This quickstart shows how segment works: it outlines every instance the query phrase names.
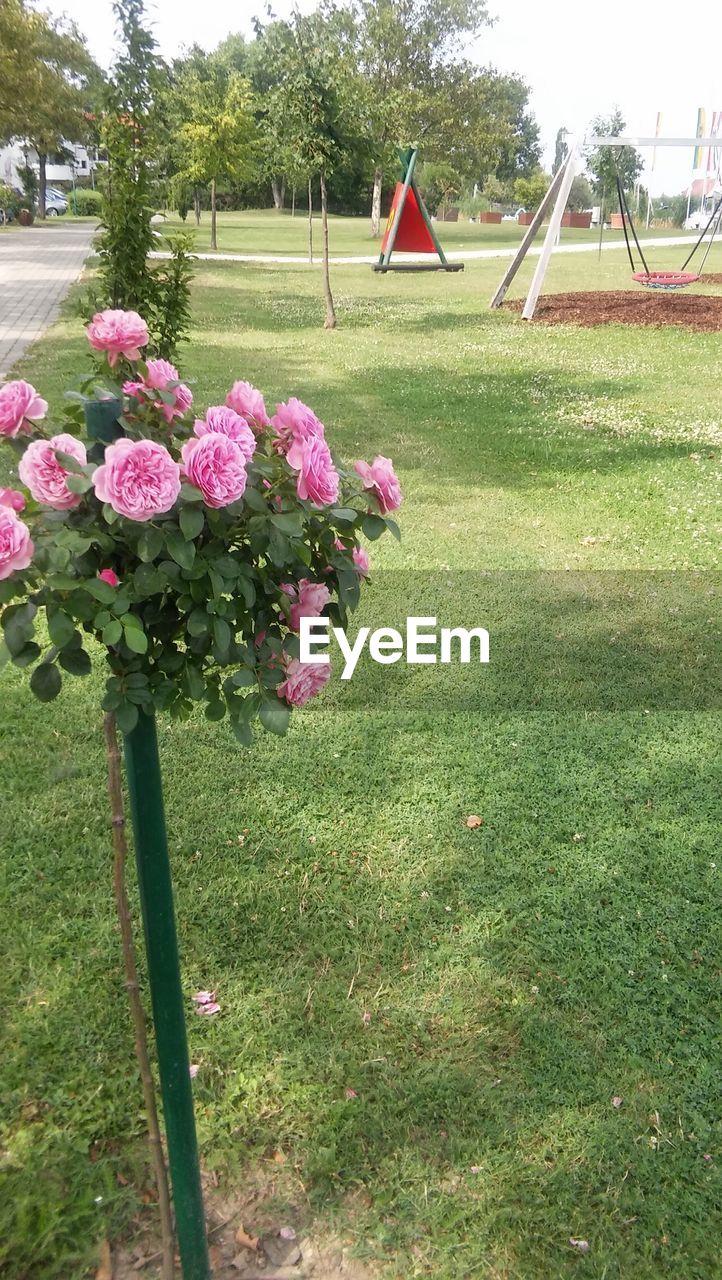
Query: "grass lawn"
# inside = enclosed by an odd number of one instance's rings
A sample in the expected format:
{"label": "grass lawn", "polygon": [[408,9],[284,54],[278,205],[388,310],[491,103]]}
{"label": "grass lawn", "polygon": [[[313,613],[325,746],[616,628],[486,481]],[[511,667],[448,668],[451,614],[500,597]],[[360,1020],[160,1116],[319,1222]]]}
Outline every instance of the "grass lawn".
{"label": "grass lawn", "polygon": [[[301,209],[294,217],[289,211],[249,210],[219,214],[218,251],[222,253],[307,255],[308,250],[308,214]],[[527,230],[512,221],[490,226],[463,221],[456,223],[436,222],[435,228],[446,251],[490,249],[516,247]],[[380,240],[371,237],[369,218],[332,216],[330,220],[330,251],[333,256],[374,255],[380,250]],[[170,215],[164,229],[193,231],[198,251],[210,251],[210,213],[204,210],[200,226],[196,227],[193,213],[184,222]],[[589,230],[565,229],[562,233],[562,243],[598,243],[598,228]],[[321,219],[317,214],[314,218],[314,253],[321,254]],[[622,233],[606,229],[604,241],[622,241]],[[649,233],[661,237],[681,234],[676,230],[660,230]]]}
{"label": "grass lawn", "polygon": [[[445,621],[491,618],[493,695],[469,697],[461,667],[446,687],[390,669],[329,690],[295,719],[289,736],[240,752],[222,723],[160,724],[186,992],[215,987],[223,1012],[214,1021],[188,1016],[203,1161],[232,1193],[254,1171],[299,1230],[312,1221],[339,1233],[380,1277],[503,1280],[707,1280],[720,1275],[719,974],[719,702],[708,671],[721,631],[708,572],[719,568],[719,336],[672,329],[545,329],[487,307],[502,264],[476,261],[460,276],[375,277],[367,266],[335,269],[339,330],[325,333],[318,272],[303,267],[201,264],[194,291],[194,334],[184,362],[199,406],[220,401],[233,378],[250,378],[274,401],[295,393],[315,407],[342,456],[391,455],[402,477],[402,543],[374,544],[366,618],[375,624],[430,597]],[[0,744],[5,855],[0,866],[6,957],[0,976],[4,1018],[0,1270],[12,1280],[81,1280],[100,1238],[125,1232],[143,1210],[142,1117],[110,895],[110,842],[98,705],[101,663],[43,709],[16,670],[4,671]],[[53,403],[84,361],[79,321],[67,313],[20,368]],[[630,282],[621,253],[555,260],[548,289],[623,288]],[[541,592],[554,629],[580,626],[588,663],[536,665],[534,592]],[[665,624],[704,636],[688,661],[666,645]],[[513,632],[521,676],[494,665],[495,638]],[[610,627],[603,617],[608,594],[634,602]],[[603,690],[595,678],[616,645],[622,655]],[[597,595],[594,609],[578,609],[582,581]],[[660,266],[680,265],[672,249],[656,256]],[[584,1258],[568,1241],[589,1241]]]}

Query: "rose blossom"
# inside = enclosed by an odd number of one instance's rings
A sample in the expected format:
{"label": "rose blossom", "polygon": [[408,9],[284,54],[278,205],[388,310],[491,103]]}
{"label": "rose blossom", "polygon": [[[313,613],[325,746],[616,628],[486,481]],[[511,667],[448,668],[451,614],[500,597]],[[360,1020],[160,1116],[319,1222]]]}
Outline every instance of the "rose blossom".
{"label": "rose blossom", "polygon": [[252,430],[244,417],[231,408],[224,406],[212,406],[207,411],[205,421],[198,419],[194,425],[194,432],[196,436],[201,437],[211,432],[216,432],[226,436],[236,442],[241,450],[246,461],[250,463],[256,448],[256,440]]}
{"label": "rose blossom", "polygon": [[222,508],[238,500],[244,493],[247,480],[246,459],[240,446],[236,441],[217,431],[211,431],[200,437],[185,441],[181,451],[183,468],[188,480],[200,490],[207,505],[214,508]]}
{"label": "rose blossom", "polygon": [[[352,556],[352,560],[357,570],[361,576],[366,576],[370,568],[370,563],[367,551],[360,544],[353,547]],[[340,551],[347,553],[348,549],[340,539],[336,539],[335,544],[335,548]],[[327,571],[332,571],[332,566],[328,566]]]}
{"label": "rose blossom", "polygon": [[0,488],[0,506],[8,507],[19,513],[25,508],[26,502],[25,497],[18,491],[8,488]]}
{"label": "rose blossom", "polygon": [[308,579],[301,579],[298,584],[298,590],[291,584],[281,584],[281,589],[294,600],[290,610],[290,627],[297,632],[300,628],[300,618],[305,617],[319,617],[324,607],[331,600],[331,594],[324,584],[312,582]]}
{"label": "rose blossom", "polygon": [[145,521],[171,510],[180,492],[180,468],[163,445],[146,439],[136,441],[122,438],[105,448],[104,462],[93,474],[93,483],[98,500],[109,504],[117,513],[135,521]]}
{"label": "rose blossom", "polygon": [[330,663],[302,663],[296,659],[292,659],[285,664],[286,678],[277,688],[278,695],[293,706],[302,706],[311,698],[320,692],[328,681],[331,673]]}
{"label": "rose blossom", "polygon": [[71,492],[66,483],[68,474],[56,457],[55,449],[70,455],[84,466],[87,460],[86,449],[82,442],[67,434],[60,434],[48,440],[33,441],[28,446],[18,465],[18,473],[21,480],[28,488],[36,501],[57,510],[66,510],[76,507],[81,502],[81,495]]}
{"label": "rose blossom", "polygon": [[112,587],[117,587],[120,583],[120,579],[116,573],[110,568],[106,568],[98,573],[97,577]]}
{"label": "rose blossom", "polygon": [[0,509],[0,580],[4,580],[13,574],[28,567],[31,562],[34,546],[27,528],[12,508],[2,505]]}
{"label": "rose blossom", "polygon": [[22,431],[30,431],[32,421],[38,421],[46,416],[49,404],[41,398],[31,383],[21,380],[15,380],[5,383],[0,389],[0,435],[15,437]]}
{"label": "rose blossom", "polygon": [[131,361],[141,360],[140,349],[149,343],[149,335],[146,322],[134,310],[115,310],[109,309],[95,314],[86,329],[89,342],[94,349],[107,352],[110,366],[114,367],[119,357],[124,356]]}
{"label": "rose blossom", "polygon": [[[142,380],[124,382],[123,391],[139,400],[152,399],[144,394],[147,390],[166,391],[174,396],[173,405],[162,401],[154,401],[169,425],[176,418],[181,418],[190,407],[193,399],[190,389],[179,380],[178,370],[168,361],[161,359],[148,359],[147,364],[147,373]],[[170,382],[178,385],[169,386]]]}
{"label": "rose blossom", "polygon": [[226,397],[226,405],[242,416],[255,431],[260,433],[263,429],[269,426],[270,422],[262,393],[246,381],[236,381]]}
{"label": "rose blossom", "polygon": [[339,487],[339,476],[334,466],[329,448],[322,437],[312,437],[300,442],[294,442],[287,454],[287,461],[291,467],[299,472],[297,479],[297,493],[300,498],[309,500],[317,507],[333,504],[338,499]]}
{"label": "rose blossom", "polygon": [[363,461],[357,461],[353,466],[362,479],[364,488],[373,492],[378,500],[380,511],[385,514],[398,508],[403,500],[398,480],[395,474],[391,460],[378,454],[370,465]]}
{"label": "rose blossom", "polygon": [[295,397],[291,397],[287,402],[276,406],[276,415],[270,420],[278,439],[273,441],[276,452],[287,453],[293,445],[317,437],[324,440],[324,426],[310,408]]}

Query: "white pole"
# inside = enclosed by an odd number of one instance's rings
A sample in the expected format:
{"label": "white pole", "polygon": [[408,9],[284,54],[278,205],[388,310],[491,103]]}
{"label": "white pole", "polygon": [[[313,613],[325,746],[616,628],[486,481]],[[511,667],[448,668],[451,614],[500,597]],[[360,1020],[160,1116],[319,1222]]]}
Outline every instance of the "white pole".
{"label": "white pole", "polygon": [[492,309],[500,306],[512,281],[520,267],[529,248],[536,236],[548,209],[555,197],[563,180],[564,170],[569,161],[567,156],[555,174],[549,187],[512,261],[494,295],[490,303]]}
{"label": "white pole", "polygon": [[523,319],[532,320],[552,252],[559,235],[562,217],[565,210],[573,180],[582,167],[582,159],[579,145],[576,140],[570,151],[562,181],[541,252],[522,313]]}

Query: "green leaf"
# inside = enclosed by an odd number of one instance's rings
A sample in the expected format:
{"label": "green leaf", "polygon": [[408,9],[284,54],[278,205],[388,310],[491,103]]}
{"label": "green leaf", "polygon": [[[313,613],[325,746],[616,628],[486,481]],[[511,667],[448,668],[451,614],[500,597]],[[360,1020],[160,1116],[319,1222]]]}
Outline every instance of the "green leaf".
{"label": "green leaf", "polygon": [[[20,651],[11,658],[15,665],[22,668],[30,665],[40,657],[41,653],[41,649],[39,645],[34,642],[28,642]],[[9,652],[7,646],[3,645],[4,653],[9,656]],[[0,656],[0,666],[4,665]]]}
{"label": "green leaf", "polygon": [[144,563],[148,563],[152,561],[159,555],[163,548],[164,540],[162,531],[158,528],[152,526],[148,526],[143,530],[138,541],[137,551],[139,559]]}
{"label": "green leaf", "polygon": [[100,578],[91,578],[84,581],[82,585],[85,591],[86,591],[102,604],[112,604],[116,598],[116,589]]}
{"label": "green leaf", "polygon": [[75,648],[70,650],[66,649],[59,654],[59,664],[70,674],[77,676],[85,676],[91,673],[91,660],[89,654],[82,648]]}
{"label": "green leaf", "polygon": [[254,672],[246,668],[240,668],[232,675],[231,680],[234,686],[241,688],[248,687],[253,687],[256,683],[256,678]]}
{"label": "green leaf", "polygon": [[[124,620],[123,630],[125,642],[128,648],[133,652],[142,655],[146,653],[148,648],[148,637],[142,629],[135,625],[128,625],[127,620]],[[133,615],[127,615],[128,619]]]}
{"label": "green leaf", "polygon": [[279,699],[265,700],[260,705],[260,720],[264,727],[269,731],[278,735],[283,736],[287,731],[290,722],[291,710],[290,706]]}
{"label": "green leaf", "polygon": [[124,701],[116,708],[116,719],[118,727],[122,733],[126,735],[132,731],[137,725],[139,712],[136,705],[128,701]]}
{"label": "green leaf", "polygon": [[141,563],[136,569],[133,575],[134,584],[138,593],[145,596],[157,594],[162,591],[164,583],[162,575],[154,564],[146,563]]}
{"label": "green leaf", "polygon": [[120,640],[123,633],[123,628],[121,623],[118,619],[114,619],[104,627],[102,634],[103,642],[109,647],[117,645]]}
{"label": "green leaf", "polygon": [[379,516],[372,514],[368,514],[363,518],[362,525],[363,531],[370,541],[375,541],[386,531],[386,521]]}
{"label": "green leaf", "polygon": [[189,634],[194,637],[198,637],[207,634],[209,627],[209,618],[204,608],[197,607],[193,610],[186,621],[186,627]]}
{"label": "green leaf", "polygon": [[74,624],[68,616],[60,610],[55,611],[57,612],[48,613],[48,629],[51,641],[60,649],[63,649],[72,639],[75,632]]}
{"label": "green leaf", "polygon": [[303,519],[300,512],[292,512],[288,513],[276,513],[271,516],[271,522],[284,534],[290,537],[301,537],[303,532]]}
{"label": "green leaf", "polygon": [[180,513],[179,522],[182,533],[187,540],[194,540],[201,532],[205,523],[205,518],[203,510],[196,506],[186,506],[181,509]]}
{"label": "green leaf", "polygon": [[205,710],[205,717],[210,721],[219,721],[224,718],[226,711],[226,703],[220,700],[209,703]]}
{"label": "green leaf", "polygon": [[385,521],[387,529],[389,530],[397,541],[401,542],[401,532],[399,526],[393,519],[386,517]]}
{"label": "green leaf", "polygon": [[54,451],[56,458],[63,470],[71,475],[86,477],[85,465],[72,455],[56,448]]}
{"label": "green leaf", "polygon": [[30,687],[35,696],[42,702],[50,702],[57,696],[61,689],[62,679],[57,667],[53,663],[44,662],[37,666],[33,672],[30,681]]}
{"label": "green leaf", "polygon": [[83,494],[92,488],[92,482],[89,477],[82,475],[72,474],[67,476],[65,483],[67,488],[72,492],[78,494]]}
{"label": "green leaf", "polygon": [[246,747],[251,747],[253,743],[253,734],[250,725],[244,720],[234,718],[231,723],[233,734],[240,744]]}
{"label": "green leaf", "polygon": [[330,512],[331,519],[337,522],[349,523],[353,523],[359,518],[359,512],[354,509],[348,508],[333,508]]}
{"label": "green leaf", "polygon": [[232,636],[231,629],[228,623],[223,618],[215,617],[213,621],[213,631],[215,640],[218,647],[222,652],[226,651],[230,644]]}
{"label": "green leaf", "polygon": [[196,701],[200,700],[204,695],[206,686],[203,676],[197,668],[190,664],[187,664],[185,672],[185,681],[189,696]]}
{"label": "green leaf", "polygon": [[203,501],[203,495],[201,491],[194,486],[184,482],[181,486],[181,496],[185,502],[192,502],[197,503]]}
{"label": "green leaf", "polygon": [[196,550],[194,543],[186,541],[182,534],[177,531],[173,531],[167,535],[166,544],[169,552],[174,561],[183,569],[189,570],[193,566]]}
{"label": "green leaf", "polygon": [[249,485],[246,488],[243,495],[243,500],[250,510],[260,513],[266,513],[268,509],[267,500],[258,490]]}

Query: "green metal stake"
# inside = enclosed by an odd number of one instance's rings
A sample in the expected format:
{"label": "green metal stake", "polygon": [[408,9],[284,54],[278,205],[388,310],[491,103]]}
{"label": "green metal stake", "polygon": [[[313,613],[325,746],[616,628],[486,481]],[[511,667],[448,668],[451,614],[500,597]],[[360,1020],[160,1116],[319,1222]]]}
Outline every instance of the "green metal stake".
{"label": "green metal stake", "polygon": [[210,1280],[209,1264],[180,971],[155,719],[139,710],[138,724],[125,738],[125,757],[147,957],[153,1016],[179,1249],[184,1280]]}

